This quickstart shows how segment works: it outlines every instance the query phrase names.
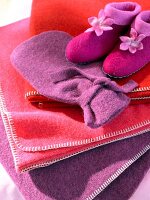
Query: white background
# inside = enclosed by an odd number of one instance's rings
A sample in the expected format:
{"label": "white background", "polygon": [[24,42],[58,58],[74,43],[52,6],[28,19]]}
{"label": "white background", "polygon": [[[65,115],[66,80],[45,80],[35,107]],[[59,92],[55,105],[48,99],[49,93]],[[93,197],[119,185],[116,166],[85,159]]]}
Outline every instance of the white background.
{"label": "white background", "polygon": [[11,23],[22,19],[25,18],[29,17],[30,15],[31,10],[31,6],[32,0],[0,0],[0,26],[3,26]]}

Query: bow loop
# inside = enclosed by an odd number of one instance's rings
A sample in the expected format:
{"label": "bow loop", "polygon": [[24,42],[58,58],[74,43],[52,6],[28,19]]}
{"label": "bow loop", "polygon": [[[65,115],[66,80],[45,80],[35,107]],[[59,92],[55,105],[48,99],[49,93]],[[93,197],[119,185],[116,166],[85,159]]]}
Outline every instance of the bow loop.
{"label": "bow loop", "polygon": [[122,86],[118,85],[115,81],[113,81],[110,79],[106,77],[102,77],[99,79],[94,80],[93,85],[102,85],[100,86],[111,90],[117,92],[128,93],[130,92],[138,86],[138,85],[135,81],[131,80],[127,82],[127,83]]}

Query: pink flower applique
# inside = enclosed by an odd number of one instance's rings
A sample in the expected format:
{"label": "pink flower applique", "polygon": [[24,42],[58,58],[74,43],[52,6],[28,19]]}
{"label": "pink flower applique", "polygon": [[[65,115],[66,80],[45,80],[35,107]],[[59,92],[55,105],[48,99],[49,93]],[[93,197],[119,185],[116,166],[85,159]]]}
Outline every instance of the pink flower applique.
{"label": "pink flower applique", "polygon": [[108,31],[114,29],[110,26],[114,23],[114,20],[110,18],[107,18],[103,9],[101,10],[100,11],[98,15],[98,19],[97,17],[92,17],[88,18],[88,21],[89,23],[92,27],[86,30],[85,32],[88,32],[95,31],[95,32],[97,36],[101,36],[102,35],[104,31]]}
{"label": "pink flower applique", "polygon": [[142,40],[147,36],[143,34],[139,34],[139,36],[137,32],[134,28],[131,28],[130,35],[130,37],[125,36],[121,36],[120,39],[123,42],[120,45],[120,49],[124,51],[129,50],[132,54],[136,53],[137,50],[142,50],[143,48]]}

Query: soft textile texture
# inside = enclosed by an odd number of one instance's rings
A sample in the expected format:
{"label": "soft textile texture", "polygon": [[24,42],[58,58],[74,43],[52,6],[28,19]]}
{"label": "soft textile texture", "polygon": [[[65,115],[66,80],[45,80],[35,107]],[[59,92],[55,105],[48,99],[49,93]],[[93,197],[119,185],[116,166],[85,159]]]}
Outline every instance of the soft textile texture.
{"label": "soft textile texture", "polygon": [[[111,2],[114,2],[114,0],[60,0],[33,0],[31,16],[30,25],[30,31],[32,35],[38,34],[45,31],[54,30],[59,30],[67,32],[72,35],[76,36],[80,34],[86,30],[89,26],[87,19],[91,16],[97,16],[98,13],[100,9],[104,8],[105,5]],[[149,9],[149,1],[145,0],[133,0],[131,1],[136,2],[141,5],[143,9]],[[115,2],[123,2],[123,0],[115,0]]]}
{"label": "soft textile texture", "polygon": [[75,65],[67,61],[65,57],[65,50],[67,45],[71,38],[69,35],[63,32],[52,31],[46,32],[34,37],[20,45],[14,50],[11,56],[12,63],[16,68],[23,76],[39,93],[48,98],[71,104],[80,105],[83,110],[85,124],[93,128],[99,127],[105,124],[111,120],[115,117],[127,107],[130,101],[128,97],[122,93],[127,93],[133,90],[137,86],[134,82],[132,83],[131,81],[127,84],[121,87],[119,87],[116,83],[105,77],[99,67],[98,63],[89,64],[84,67]]}
{"label": "soft textile texture", "polygon": [[[4,153],[0,155],[0,161],[4,166],[7,171],[13,179],[15,183],[19,188],[19,189],[24,196],[26,200],[55,200],[53,199],[62,200],[76,200],[82,200],[89,196],[93,192],[105,182],[122,164],[128,162],[129,159],[133,157],[146,145],[150,142],[150,137],[149,133],[139,136],[100,147],[74,157],[55,164],[48,167],[37,169],[31,172],[22,174],[16,174],[14,169],[13,160],[4,128],[1,119],[0,122],[0,131],[1,133],[0,148],[4,149]],[[129,199],[141,181],[144,175],[150,167],[150,158],[149,160],[150,153],[148,152],[140,158],[125,171],[102,192],[98,195],[96,199],[100,199],[104,200],[109,199],[114,200],[119,199],[125,200]]]}
{"label": "soft textile texture", "polygon": [[30,24],[31,33],[34,35],[34,34],[38,34],[45,31],[52,30],[58,30],[67,32],[73,36],[77,35],[85,30],[88,26],[87,17],[95,15],[93,14],[97,14],[100,8],[100,0],[69,0],[39,0],[35,0],[34,2],[33,0],[32,8]]}
{"label": "soft textile texture", "polygon": [[0,54],[1,69],[0,72],[0,80],[2,88],[1,95],[1,109],[7,129],[7,133],[14,158],[15,166],[18,171],[30,170],[42,166],[50,165],[50,164],[77,154],[82,151],[86,151],[98,145],[115,141],[123,138],[141,134],[149,130],[150,126],[149,115],[150,109],[149,104],[147,105],[130,106],[118,117],[106,126],[104,126],[95,130],[89,128],[84,125],[81,110],[77,107],[71,106],[68,110],[64,105],[57,107],[50,106],[48,109],[44,110],[38,109],[28,103],[28,101],[24,98],[24,94],[28,91],[33,89],[15,70],[10,63],[10,55],[13,49],[20,43],[29,37],[28,26],[25,22],[19,22],[0,29],[0,37],[4,39],[0,42],[0,48],[4,50]]}
{"label": "soft textile texture", "polygon": [[[35,90],[34,89],[30,91],[28,91],[25,95],[27,100],[30,102],[34,105],[42,109],[50,108],[48,107],[52,105],[53,105],[53,107],[57,106],[58,107],[62,107],[62,105],[61,103],[54,101],[51,99],[45,97],[41,95]],[[144,92],[133,92],[128,94],[131,98],[130,104],[143,104],[150,103],[150,92],[148,91]],[[71,107],[70,106],[70,104],[64,104],[63,106]]]}
{"label": "soft textile texture", "polygon": [[145,200],[149,200],[150,198],[149,188],[150,180],[150,170],[148,170],[148,171],[140,184],[135,192],[129,200],[136,200],[134,199],[139,200],[143,199]]}
{"label": "soft textile texture", "polygon": [[[0,199],[7,200],[11,200],[9,199],[16,200],[25,200],[24,198],[16,186],[16,185],[12,180],[0,162],[0,181],[1,179],[0,186]],[[1,131],[3,130],[1,129],[0,129]],[[2,132],[1,133],[2,135]]]}
{"label": "soft textile texture", "polygon": [[127,82],[127,81],[131,79],[137,82],[138,84],[138,88],[134,90],[134,92],[129,93],[128,96],[132,99],[131,102],[133,104],[150,103],[150,72],[149,74],[150,68],[150,64],[148,64],[145,66],[137,72],[130,76],[126,78],[120,79],[114,79],[116,80],[118,84],[123,84]]}
{"label": "soft textile texture", "polygon": [[[92,16],[96,16],[100,9],[104,8],[105,5],[111,2],[114,2],[114,0],[101,0],[93,1],[95,0],[89,1],[87,4],[87,0],[79,0],[81,1],[76,0],[75,4],[73,0],[64,1],[60,0],[55,1],[51,0],[33,0],[32,10],[30,22],[31,32],[30,32],[32,35],[40,33],[44,31],[53,30],[60,30],[65,31],[75,36],[82,33],[84,31],[89,27],[88,20],[87,22],[88,17]],[[133,102],[132,100],[131,103],[138,104],[145,103],[149,103],[150,101],[150,64],[146,66],[138,72],[137,72],[130,77],[130,79],[132,79],[139,83],[139,89],[137,92],[131,93],[128,95],[133,98]],[[149,1],[145,0],[133,0],[133,2],[137,2],[141,5],[143,10],[147,10],[150,9],[150,6]],[[80,16],[80,20],[75,20],[69,20],[69,26],[68,23],[68,15],[70,19],[72,19],[72,17]],[[129,78],[125,78],[122,80],[118,80],[118,83],[126,83]],[[71,10],[74,10],[74,5],[77,9],[69,15],[68,12]],[[122,0],[115,0],[115,2],[122,2]],[[78,25],[76,25],[75,21],[77,21]],[[75,29],[71,27],[75,25]],[[60,14],[61,11],[63,11],[63,14]],[[70,2],[72,5],[71,7],[69,4]],[[81,8],[82,12],[79,12]],[[82,29],[77,29],[80,27]],[[63,6],[63,10],[61,9]],[[55,23],[59,21],[59,23]]]}
{"label": "soft textile texture", "polygon": [[143,49],[142,50],[138,50],[134,53],[132,53],[128,50],[124,51],[119,48],[121,43],[120,40],[114,49],[106,58],[103,65],[103,71],[107,74],[114,77],[123,77],[128,76],[134,73],[139,70],[143,67],[150,62],[150,15],[150,11],[143,11],[137,16],[131,27],[136,31],[137,31],[138,36],[140,34],[144,34],[146,37],[141,41],[141,45],[143,45]]}
{"label": "soft textile texture", "polygon": [[[136,200],[132,194],[135,190],[136,183],[141,179],[141,172],[142,172],[144,176],[148,170],[149,166],[149,161],[148,161],[150,153],[150,151],[149,150],[147,154],[132,165],[131,166],[131,167],[127,169],[127,171],[120,176],[108,187],[101,193],[100,197],[100,199],[98,195],[95,199],[96,200],[100,200],[98,199],[105,200],[114,200],[118,199],[125,200]],[[145,197],[148,198],[149,197],[149,193],[145,193]],[[145,200],[143,197],[141,198],[144,200]],[[145,199],[147,200],[149,199]],[[120,189],[121,188],[123,189]]]}
{"label": "soft textile texture", "polygon": [[126,30],[136,16],[141,10],[141,8],[138,4],[130,2],[120,2],[118,3],[111,3],[105,6],[104,11],[107,21],[107,17],[108,18],[113,20],[113,24],[112,26],[113,30],[104,31],[102,35],[98,36],[97,35],[94,31],[92,32],[85,32],[76,37],[71,40],[67,46],[66,51],[66,56],[71,62],[78,63],[84,63],[94,61],[100,59],[111,51],[118,40],[119,36],[120,35],[122,31]]}

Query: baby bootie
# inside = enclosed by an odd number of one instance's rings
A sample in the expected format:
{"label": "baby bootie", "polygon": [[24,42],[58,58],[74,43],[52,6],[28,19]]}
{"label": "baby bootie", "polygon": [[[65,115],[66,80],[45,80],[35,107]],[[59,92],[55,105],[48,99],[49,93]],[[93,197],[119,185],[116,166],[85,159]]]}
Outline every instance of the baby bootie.
{"label": "baby bootie", "polygon": [[113,77],[125,77],[130,75],[141,69],[143,67],[150,62],[150,11],[143,11],[138,15],[134,21],[131,26],[131,29],[127,35],[128,36],[121,36],[119,42],[114,49],[107,57],[104,62],[103,67],[103,71],[107,74]]}
{"label": "baby bootie", "polygon": [[91,17],[87,20],[92,27],[88,29],[83,33],[71,40],[66,49],[66,56],[69,61],[76,63],[84,63],[93,61],[97,60],[102,57],[109,53],[113,48],[117,41],[121,32],[126,29],[128,25],[130,25],[137,14],[141,11],[141,7],[139,4],[132,2],[122,2],[118,3],[110,3],[106,5],[104,9],[99,12],[98,17]]}

